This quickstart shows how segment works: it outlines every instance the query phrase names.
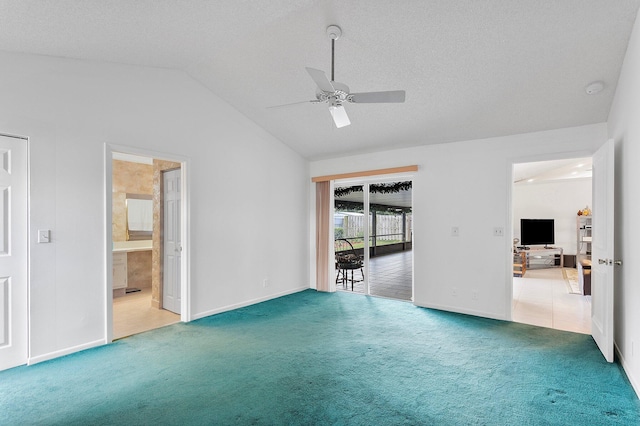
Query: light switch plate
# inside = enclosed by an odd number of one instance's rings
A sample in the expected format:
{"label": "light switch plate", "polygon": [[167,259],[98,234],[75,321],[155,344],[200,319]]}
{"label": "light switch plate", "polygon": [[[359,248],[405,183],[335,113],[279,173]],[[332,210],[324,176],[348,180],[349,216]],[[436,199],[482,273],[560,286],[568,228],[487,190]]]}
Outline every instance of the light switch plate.
{"label": "light switch plate", "polygon": [[38,230],[38,237],[37,239],[38,243],[49,243],[50,241],[50,230]]}

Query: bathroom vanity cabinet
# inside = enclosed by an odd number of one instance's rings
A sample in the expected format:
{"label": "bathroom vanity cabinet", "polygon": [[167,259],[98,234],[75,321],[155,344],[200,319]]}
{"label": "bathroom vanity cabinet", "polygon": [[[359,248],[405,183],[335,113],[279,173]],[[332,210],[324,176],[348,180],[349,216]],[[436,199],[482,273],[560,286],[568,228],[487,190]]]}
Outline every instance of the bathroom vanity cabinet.
{"label": "bathroom vanity cabinet", "polygon": [[152,240],[143,240],[139,241],[113,242],[113,296],[117,297],[125,295],[129,286],[137,288],[151,286],[152,260]]}
{"label": "bathroom vanity cabinet", "polygon": [[125,294],[126,290],[128,277],[127,266],[127,252],[123,251],[115,252],[114,250],[113,257],[113,283],[114,297],[121,296]]}

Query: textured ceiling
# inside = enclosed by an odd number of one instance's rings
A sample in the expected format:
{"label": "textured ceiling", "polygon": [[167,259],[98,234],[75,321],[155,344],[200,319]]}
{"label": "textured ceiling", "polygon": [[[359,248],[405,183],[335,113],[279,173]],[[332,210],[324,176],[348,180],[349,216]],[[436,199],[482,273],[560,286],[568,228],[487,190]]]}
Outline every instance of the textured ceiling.
{"label": "textured ceiling", "polygon": [[[640,0],[517,0],[323,1],[301,0],[163,0],[116,1],[94,0],[0,0],[0,50],[176,69],[183,70],[304,157],[314,159],[399,147],[482,138],[596,123],[606,121],[618,76]],[[329,24],[341,25],[344,34],[336,43],[336,80],[348,84],[353,92],[405,89],[406,103],[346,105],[353,125],[336,130],[325,105],[304,104],[270,110],[269,106],[314,99],[315,85],[303,68],[312,67],[330,71],[330,44],[324,31]],[[584,86],[595,80],[604,80],[606,89],[596,96],[585,95]]]}

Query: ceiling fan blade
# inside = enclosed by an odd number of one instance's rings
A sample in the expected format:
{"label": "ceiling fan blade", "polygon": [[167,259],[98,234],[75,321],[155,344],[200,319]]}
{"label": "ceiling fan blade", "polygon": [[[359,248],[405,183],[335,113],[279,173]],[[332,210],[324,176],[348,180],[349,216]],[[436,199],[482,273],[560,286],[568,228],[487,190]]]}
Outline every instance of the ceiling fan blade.
{"label": "ceiling fan blade", "polygon": [[345,127],[351,124],[351,123],[345,109],[341,104],[336,106],[329,106],[329,110],[333,118],[335,124],[337,128]]}
{"label": "ceiling fan blade", "polygon": [[302,104],[311,103],[320,103],[323,101],[315,100],[311,100],[307,101],[302,101],[291,103],[278,105],[265,107],[268,109],[271,109],[285,107]]}
{"label": "ceiling fan blade", "polygon": [[400,90],[398,91],[367,92],[361,93],[354,93],[349,96],[349,101],[353,103],[403,103],[405,100],[405,90]]}
{"label": "ceiling fan blade", "polygon": [[324,92],[328,92],[332,93],[336,91],[333,86],[323,71],[307,67],[306,68],[307,71],[318,87],[318,88]]}

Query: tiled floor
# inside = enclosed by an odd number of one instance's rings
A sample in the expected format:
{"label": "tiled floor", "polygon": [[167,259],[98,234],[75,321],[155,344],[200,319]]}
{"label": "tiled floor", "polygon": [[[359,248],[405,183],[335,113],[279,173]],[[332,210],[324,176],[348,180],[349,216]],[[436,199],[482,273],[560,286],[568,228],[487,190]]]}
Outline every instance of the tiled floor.
{"label": "tiled floor", "polygon": [[578,294],[570,294],[560,268],[548,268],[550,269],[527,270],[523,278],[513,277],[513,308],[512,313],[513,321],[523,323],[555,329],[587,334],[591,334],[591,297]]}
{"label": "tiled floor", "polygon": [[113,340],[117,339],[157,328],[176,323],[180,321],[180,316],[164,309],[158,309],[151,307],[151,289],[142,289],[140,292],[130,293],[124,296],[114,298],[113,305]]}
{"label": "tiled floor", "polygon": [[[370,276],[369,281],[371,295],[408,301],[412,301],[412,250],[395,253],[370,258],[369,269]],[[353,292],[358,293],[364,293],[364,287],[362,281],[354,283]],[[348,282],[347,287],[343,286],[342,281],[335,284],[338,291],[351,291],[351,282]],[[354,272],[355,279],[362,279],[361,273],[358,270]],[[351,277],[351,271],[348,276]]]}

